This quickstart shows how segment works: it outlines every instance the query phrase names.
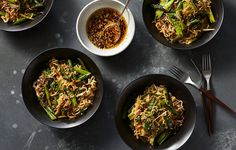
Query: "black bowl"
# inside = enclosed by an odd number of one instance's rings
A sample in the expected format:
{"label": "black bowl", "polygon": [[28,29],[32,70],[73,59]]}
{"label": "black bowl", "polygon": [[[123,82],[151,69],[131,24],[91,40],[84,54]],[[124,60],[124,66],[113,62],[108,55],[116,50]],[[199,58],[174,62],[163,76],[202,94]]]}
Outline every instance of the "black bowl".
{"label": "black bowl", "polygon": [[192,43],[188,45],[176,43],[171,43],[168,41],[166,39],[163,35],[164,34],[160,33],[153,22],[155,14],[155,10],[150,6],[155,2],[152,0],[144,0],[143,2],[143,6],[142,10],[143,18],[145,25],[150,34],[158,41],[168,47],[175,49],[185,49],[183,50],[193,49],[201,46],[205,44],[211,40],[216,34],[219,30],[222,24],[224,15],[224,10],[223,1],[221,0],[212,0],[212,5],[211,3],[212,9],[212,11],[215,17],[216,21],[215,23],[211,24],[211,28],[213,28],[216,30],[203,33],[197,40]]}
{"label": "black bowl", "polygon": [[42,21],[46,16],[49,12],[53,4],[54,0],[45,0],[45,7],[42,12],[42,14],[38,15],[33,19],[35,20],[30,21],[30,20],[25,22],[18,25],[14,25],[11,23],[4,23],[2,19],[0,19],[0,30],[15,32],[18,31],[22,31],[30,28],[36,25]]}
{"label": "black bowl", "polygon": [[[37,120],[46,125],[57,128],[69,128],[77,126],[85,122],[86,121],[95,113],[99,106],[102,100],[103,94],[103,80],[100,72],[98,68],[94,62],[87,56],[81,52],[78,51],[73,49],[65,48],[57,48],[49,50],[48,50],[40,54],[35,58],[32,61],[27,68],[24,74],[22,82],[22,94],[24,102],[26,106],[29,111]],[[55,58],[61,60],[71,59],[72,61],[77,59],[78,58],[82,59],[86,66],[92,73],[95,77],[97,81],[97,89],[93,105],[87,110],[85,114],[77,119],[73,120],[68,120],[68,119],[52,121],[47,115],[46,113],[39,103],[33,87],[33,82],[37,80],[42,71],[46,68],[49,61],[49,60],[53,58]]]}
{"label": "black bowl", "polygon": [[[116,112],[115,116],[116,126],[121,137],[127,145],[128,145],[133,149],[138,150],[151,149],[156,150],[154,149],[163,150],[173,150],[177,149],[183,145],[188,139],[192,133],[195,125],[196,117],[196,108],[194,100],[191,94],[187,88],[182,83],[175,79],[169,76],[157,74],[147,75],[139,78],[133,81],[124,89],[122,93],[119,101],[116,107]],[[142,94],[146,87],[150,86],[152,84],[161,85],[165,85],[170,92],[179,99],[183,100],[185,109],[184,116],[185,119],[183,125],[176,134],[171,137],[164,142],[163,145],[159,146],[150,147],[150,145],[140,140],[137,140],[134,135],[133,132],[129,126],[130,122],[128,116],[128,111],[135,102],[135,98],[139,95]]]}

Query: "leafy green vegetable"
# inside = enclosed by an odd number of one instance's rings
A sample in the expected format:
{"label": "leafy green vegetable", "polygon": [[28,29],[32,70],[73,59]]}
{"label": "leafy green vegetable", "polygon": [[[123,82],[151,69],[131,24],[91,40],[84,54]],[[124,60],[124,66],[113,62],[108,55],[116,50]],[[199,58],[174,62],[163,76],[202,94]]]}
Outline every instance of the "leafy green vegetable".
{"label": "leafy green vegetable", "polygon": [[169,13],[168,15],[172,24],[173,25],[176,32],[176,34],[178,38],[183,37],[183,27],[181,21],[175,18],[175,14],[173,13]]}
{"label": "leafy green vegetable", "polygon": [[[164,0],[160,0],[160,6],[164,7],[162,8],[166,10],[167,10],[171,7],[174,2],[174,0],[170,0],[168,1]],[[157,9],[155,13],[155,17],[156,19],[161,17],[163,15],[164,11]]]}

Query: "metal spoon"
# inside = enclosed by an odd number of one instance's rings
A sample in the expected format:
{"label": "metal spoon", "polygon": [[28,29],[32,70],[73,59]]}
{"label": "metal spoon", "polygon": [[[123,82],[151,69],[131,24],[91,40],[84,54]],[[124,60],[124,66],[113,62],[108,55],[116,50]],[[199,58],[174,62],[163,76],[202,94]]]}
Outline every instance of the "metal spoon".
{"label": "metal spoon", "polygon": [[119,37],[115,39],[114,43],[116,43],[120,40],[121,36],[121,34],[120,21],[124,12],[128,5],[131,0],[126,0],[125,6],[124,7],[120,15],[119,16],[118,20],[116,21],[118,22],[111,22],[105,26],[104,30],[103,29],[103,33],[106,29],[107,30],[110,28],[116,28],[119,34],[120,35],[116,37]]}

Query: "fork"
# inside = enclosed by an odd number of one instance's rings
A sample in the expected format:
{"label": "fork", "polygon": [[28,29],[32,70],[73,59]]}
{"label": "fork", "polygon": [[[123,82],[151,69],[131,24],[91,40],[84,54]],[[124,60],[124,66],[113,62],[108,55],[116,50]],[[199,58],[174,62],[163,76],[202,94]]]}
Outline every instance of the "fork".
{"label": "fork", "polygon": [[[201,97],[202,102],[203,110],[205,117],[206,122],[208,131],[208,134],[211,135],[212,133],[211,126],[211,122],[210,120],[208,111],[207,106],[206,99],[204,95],[203,95],[201,91],[201,95],[202,99]],[[196,64],[193,59],[190,59],[190,60],[192,63],[194,67],[197,71],[199,76],[200,76],[201,81],[200,81],[202,88],[206,88],[205,87],[204,79],[202,73]]]}
{"label": "fork", "polygon": [[212,101],[213,101],[218,104],[227,111],[231,113],[235,116],[236,116],[236,112],[229,107],[211,93],[209,93],[201,87],[201,85],[194,82],[189,75],[189,74],[183,71],[177,67],[176,66],[172,66],[174,67],[171,67],[169,71],[177,78],[182,82],[193,86],[199,90],[203,94]]}
{"label": "fork", "polygon": [[[208,93],[212,93],[211,89],[211,85],[210,84],[212,72],[211,59],[210,54],[206,55],[203,55],[202,58],[202,74],[205,79],[207,84],[206,91]],[[213,109],[212,111],[213,104],[210,99],[209,101],[208,99],[207,104],[210,122],[210,129],[212,134],[214,132],[213,117]]]}

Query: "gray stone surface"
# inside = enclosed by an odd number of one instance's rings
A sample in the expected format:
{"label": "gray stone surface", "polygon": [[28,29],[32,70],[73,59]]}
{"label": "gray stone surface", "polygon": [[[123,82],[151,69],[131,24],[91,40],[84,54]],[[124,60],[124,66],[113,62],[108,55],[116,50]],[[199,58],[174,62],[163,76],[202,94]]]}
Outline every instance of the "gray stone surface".
{"label": "gray stone surface", "polygon": [[[236,107],[236,79],[236,53],[235,49],[236,45],[236,20],[236,1],[232,0],[225,1],[225,15],[224,22],[221,29],[214,39],[206,45],[192,51],[188,51],[174,50],[166,47],[154,40],[148,33],[144,25],[141,12],[142,4],[142,0],[134,0],[130,2],[130,8],[134,15],[136,23],[136,32],[132,43],[126,50],[117,56],[106,58],[96,56],[86,51],[78,41],[75,30],[75,25],[77,16],[81,10],[90,0],[55,0],[52,10],[42,23],[29,30],[15,33],[0,31],[0,78],[1,82],[0,87],[0,149],[5,150],[13,150],[17,149],[32,150],[94,150],[121,150],[130,149],[121,139],[118,134],[115,127],[114,118],[115,105],[122,90],[129,82],[142,75],[153,73],[161,73],[168,74],[167,69],[174,64],[194,75],[195,73],[193,67],[189,61],[190,58],[194,58],[198,62],[200,62],[200,55],[207,53],[211,53],[213,60],[213,76],[212,78],[215,94],[226,103],[235,109]],[[79,127],[67,130],[61,130],[53,129],[41,124],[30,115],[23,103],[21,92],[21,80],[26,67],[35,56],[44,50],[53,47],[69,47],[77,49],[85,53],[93,59],[101,70],[105,84],[105,91],[104,98],[99,109],[91,119]],[[215,134],[211,137],[208,136],[201,104],[200,94],[193,88],[188,86],[194,97],[197,108],[197,119],[196,126],[192,135],[185,145],[181,147],[181,150],[227,150],[236,149],[236,118],[228,114],[218,106],[215,107]]]}

